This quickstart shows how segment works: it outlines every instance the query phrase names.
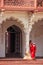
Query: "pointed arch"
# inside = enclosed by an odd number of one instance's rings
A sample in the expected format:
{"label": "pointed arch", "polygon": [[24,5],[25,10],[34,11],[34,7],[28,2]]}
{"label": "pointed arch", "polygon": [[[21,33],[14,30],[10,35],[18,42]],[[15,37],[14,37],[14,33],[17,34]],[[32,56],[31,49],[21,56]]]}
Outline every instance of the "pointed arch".
{"label": "pointed arch", "polygon": [[37,21],[36,20],[32,26],[31,32],[30,33],[30,37],[35,44],[36,42],[36,48],[37,46],[36,53],[36,57],[43,57],[43,18],[40,19],[40,17]]}

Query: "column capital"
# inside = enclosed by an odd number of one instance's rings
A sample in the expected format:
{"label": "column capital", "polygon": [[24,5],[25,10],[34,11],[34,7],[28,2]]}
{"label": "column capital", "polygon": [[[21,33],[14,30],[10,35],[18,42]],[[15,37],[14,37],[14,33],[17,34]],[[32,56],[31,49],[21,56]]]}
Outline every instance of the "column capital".
{"label": "column capital", "polygon": [[0,11],[0,17],[2,17],[4,13],[4,11]]}
{"label": "column capital", "polygon": [[32,25],[28,25],[30,26],[28,28],[24,28],[24,33],[26,34],[30,34],[30,33],[32,29]]}

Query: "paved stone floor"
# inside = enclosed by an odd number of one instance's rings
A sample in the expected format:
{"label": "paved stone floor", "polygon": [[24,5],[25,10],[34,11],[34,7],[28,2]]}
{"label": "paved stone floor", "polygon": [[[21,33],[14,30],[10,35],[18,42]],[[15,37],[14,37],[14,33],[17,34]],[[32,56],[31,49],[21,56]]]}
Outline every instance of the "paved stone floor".
{"label": "paved stone floor", "polygon": [[43,65],[43,59],[30,60],[26,60],[19,58],[20,59],[16,58],[8,58],[10,59],[6,58],[8,59],[0,59],[0,65]]}

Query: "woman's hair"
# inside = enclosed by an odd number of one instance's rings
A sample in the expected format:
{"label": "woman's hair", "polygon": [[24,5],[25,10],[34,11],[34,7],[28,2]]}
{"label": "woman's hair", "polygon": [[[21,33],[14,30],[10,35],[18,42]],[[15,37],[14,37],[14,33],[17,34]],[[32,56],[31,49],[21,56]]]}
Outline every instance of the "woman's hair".
{"label": "woman's hair", "polygon": [[33,41],[31,40],[28,42],[31,43]]}

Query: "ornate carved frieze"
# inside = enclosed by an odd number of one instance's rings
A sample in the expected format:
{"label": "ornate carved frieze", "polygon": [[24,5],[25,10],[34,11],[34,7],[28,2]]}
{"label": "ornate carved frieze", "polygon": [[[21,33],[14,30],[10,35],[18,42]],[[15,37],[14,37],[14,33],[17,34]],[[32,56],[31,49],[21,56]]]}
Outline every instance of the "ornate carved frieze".
{"label": "ornate carved frieze", "polygon": [[39,7],[43,7],[43,0],[37,0],[37,6]]}
{"label": "ornate carved frieze", "polygon": [[4,0],[4,5],[8,5],[9,7],[9,5],[16,6],[29,6],[34,7],[34,0]]}
{"label": "ornate carved frieze", "polygon": [[36,11],[34,10],[39,11],[43,11],[43,0],[0,0],[0,9],[3,9],[1,8],[8,10],[30,10],[28,11],[32,10],[30,11]]}

